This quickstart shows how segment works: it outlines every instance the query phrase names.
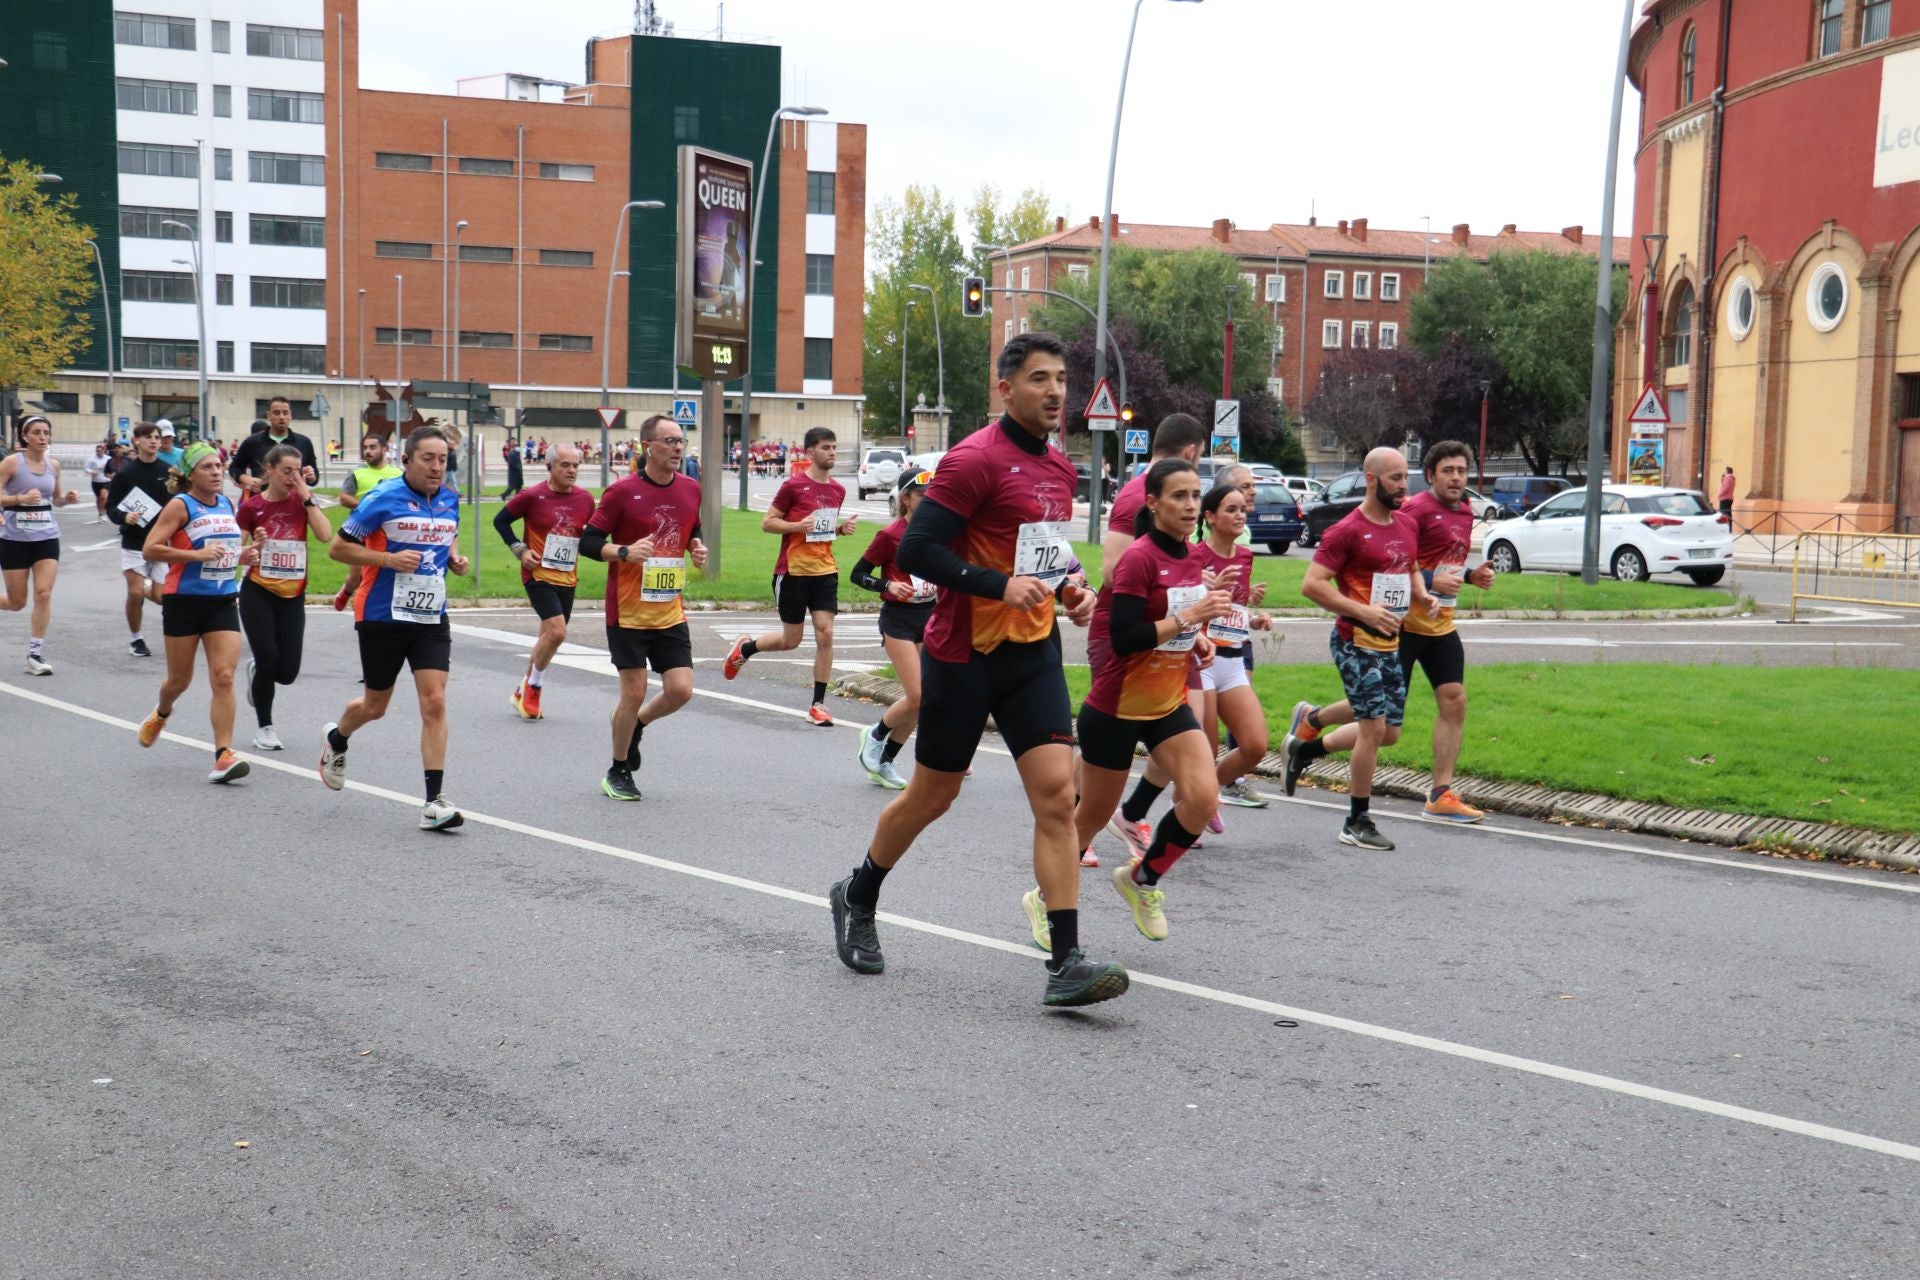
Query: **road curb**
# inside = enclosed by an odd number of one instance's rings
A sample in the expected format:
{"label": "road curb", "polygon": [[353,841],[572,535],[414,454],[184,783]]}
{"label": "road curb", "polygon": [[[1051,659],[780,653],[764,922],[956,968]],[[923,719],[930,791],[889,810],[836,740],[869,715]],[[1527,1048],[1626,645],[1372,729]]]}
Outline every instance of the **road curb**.
{"label": "road curb", "polygon": [[[1920,834],[1887,833],[1830,824],[1693,809],[1596,794],[1562,790],[1525,783],[1461,778],[1452,787],[1469,804],[1488,811],[1601,828],[1642,833],[1765,853],[1770,845],[1786,851],[1807,851],[1910,871],[1920,871]],[[1427,772],[1401,767],[1384,767],[1375,772],[1374,793],[1425,801],[1433,781]],[[891,679],[867,673],[838,679],[833,688],[842,696],[888,705],[902,696],[901,685]],[[1320,788],[1344,791],[1349,776],[1347,762],[1324,757],[1309,768],[1302,779]],[[1259,776],[1278,780],[1284,763],[1278,752],[1270,752],[1255,771]]]}

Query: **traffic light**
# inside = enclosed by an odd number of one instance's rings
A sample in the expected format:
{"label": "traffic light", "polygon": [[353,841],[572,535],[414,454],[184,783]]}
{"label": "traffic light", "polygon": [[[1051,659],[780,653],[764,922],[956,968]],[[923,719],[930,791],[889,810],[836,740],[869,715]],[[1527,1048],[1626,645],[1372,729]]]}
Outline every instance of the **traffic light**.
{"label": "traffic light", "polygon": [[985,278],[978,276],[970,276],[965,279],[963,287],[963,316],[976,318],[984,315],[986,303],[985,286]]}
{"label": "traffic light", "polygon": [[1121,405],[1120,412],[1120,420],[1123,425],[1130,424],[1134,419],[1134,410],[1130,402],[1126,402]]}

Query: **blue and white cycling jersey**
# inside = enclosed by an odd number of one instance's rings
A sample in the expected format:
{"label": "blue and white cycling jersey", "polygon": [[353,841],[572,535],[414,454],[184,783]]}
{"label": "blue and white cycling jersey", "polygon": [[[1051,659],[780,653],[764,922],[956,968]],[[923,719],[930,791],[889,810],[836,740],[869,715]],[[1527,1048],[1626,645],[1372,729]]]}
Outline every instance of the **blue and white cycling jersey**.
{"label": "blue and white cycling jersey", "polygon": [[436,624],[445,616],[447,563],[455,546],[459,527],[459,494],[445,484],[430,498],[414,490],[403,476],[383,481],[364,497],[340,529],[341,535],[374,550],[392,552],[419,551],[422,557],[419,567],[411,573],[384,568],[364,574],[355,598],[356,621]]}

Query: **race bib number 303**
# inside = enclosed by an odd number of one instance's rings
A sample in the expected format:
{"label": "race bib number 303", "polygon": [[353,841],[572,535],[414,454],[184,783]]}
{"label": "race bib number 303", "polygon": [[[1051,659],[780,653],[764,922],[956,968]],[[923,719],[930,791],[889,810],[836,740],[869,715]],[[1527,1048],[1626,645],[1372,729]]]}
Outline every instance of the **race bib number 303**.
{"label": "race bib number 303", "polygon": [[1033,577],[1050,587],[1057,587],[1065,578],[1073,562],[1071,547],[1064,522],[1043,521],[1023,524],[1018,528],[1014,571],[1015,575]]}
{"label": "race bib number 303", "polygon": [[1233,648],[1243,645],[1249,637],[1250,631],[1249,609],[1245,604],[1233,604],[1227,614],[1210,621],[1207,628],[1208,637],[1218,644]]}
{"label": "race bib number 303", "polygon": [[[1208,590],[1204,585],[1197,584],[1189,586],[1167,588],[1167,611],[1165,616],[1170,618],[1190,606],[1197,604],[1207,596]],[[1192,650],[1201,628],[1197,625],[1183,630],[1157,646],[1158,650],[1168,652],[1187,652]]]}

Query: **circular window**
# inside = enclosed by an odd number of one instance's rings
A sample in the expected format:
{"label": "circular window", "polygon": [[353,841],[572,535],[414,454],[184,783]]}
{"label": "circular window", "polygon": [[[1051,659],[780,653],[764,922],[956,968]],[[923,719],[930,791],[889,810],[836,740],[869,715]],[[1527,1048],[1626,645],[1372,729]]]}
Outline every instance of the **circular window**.
{"label": "circular window", "polygon": [[1756,306],[1755,292],[1751,280],[1742,277],[1736,279],[1729,292],[1727,315],[1727,322],[1729,330],[1736,341],[1745,339],[1751,333],[1754,321]]}
{"label": "circular window", "polygon": [[1827,263],[1816,270],[1808,286],[1807,305],[1809,318],[1814,327],[1821,332],[1829,332],[1836,328],[1845,314],[1849,293],[1846,276],[1839,264]]}

